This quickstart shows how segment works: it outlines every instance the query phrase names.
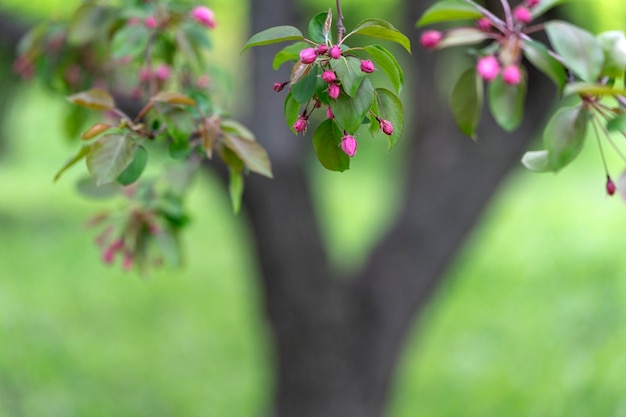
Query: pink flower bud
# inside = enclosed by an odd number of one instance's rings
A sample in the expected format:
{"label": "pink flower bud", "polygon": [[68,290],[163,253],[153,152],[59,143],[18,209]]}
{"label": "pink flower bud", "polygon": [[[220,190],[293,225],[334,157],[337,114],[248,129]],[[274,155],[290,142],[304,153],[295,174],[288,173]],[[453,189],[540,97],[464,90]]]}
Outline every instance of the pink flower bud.
{"label": "pink flower bud", "polygon": [[328,48],[327,45],[323,44],[319,44],[321,45],[318,45],[316,51],[318,55],[323,55],[327,53],[328,52]]}
{"label": "pink flower bud", "polygon": [[330,84],[328,90],[328,91],[330,98],[335,99],[336,99],[339,97],[340,93],[340,87],[336,84]]}
{"label": "pink flower bud", "polygon": [[327,83],[333,83],[336,79],[337,78],[335,72],[333,71],[324,71],[322,75],[322,79]]}
{"label": "pink flower bud", "polygon": [[616,190],[616,186],[612,179],[607,175],[606,191],[609,196],[613,196],[615,194]]}
{"label": "pink flower bud", "polygon": [[327,118],[332,120],[335,117],[329,105],[326,110],[326,112]]}
{"label": "pink flower bud", "polygon": [[293,129],[298,133],[306,131],[307,127],[307,118],[301,115],[300,115],[295,123],[294,122]]}
{"label": "pink flower bud", "polygon": [[423,33],[420,37],[420,42],[423,47],[428,50],[435,49],[439,44],[443,37],[443,35],[441,32],[434,30],[428,30]]}
{"label": "pink flower bud", "polygon": [[505,83],[511,85],[515,85],[519,84],[522,79],[522,73],[519,67],[515,65],[510,65],[503,69],[502,74],[502,78]]}
{"label": "pink flower bud", "polygon": [[315,62],[316,58],[317,58],[317,54],[314,48],[306,48],[300,51],[300,61],[304,64],[310,64],[314,62]]}
{"label": "pink flower bud", "polygon": [[144,21],[145,26],[150,29],[153,29],[157,27],[158,25],[158,23],[155,17],[153,16],[148,16]]}
{"label": "pink flower bud", "polygon": [[339,59],[341,55],[341,49],[339,46],[335,45],[330,48],[329,54],[332,59]]}
{"label": "pink flower bud", "polygon": [[529,9],[524,6],[520,5],[513,10],[513,14],[516,20],[521,23],[526,24],[531,22],[532,20],[532,15]]}
{"label": "pink flower bud", "polygon": [[381,119],[379,119],[379,121],[380,129],[387,135],[392,135],[393,133],[393,126],[391,122],[387,120]]}
{"label": "pink flower bud", "polygon": [[152,76],[152,72],[150,68],[148,67],[142,67],[139,71],[138,77],[141,82],[145,82],[149,81]]}
{"label": "pink flower bud", "polygon": [[477,20],[476,24],[479,29],[485,32],[487,32],[491,30],[492,26],[491,20],[485,17],[484,17]]}
{"label": "pink flower bud", "polygon": [[133,255],[130,253],[126,253],[123,259],[122,264],[122,268],[126,271],[128,271],[132,269],[134,261]]}
{"label": "pink flower bud", "polygon": [[115,256],[116,251],[113,250],[109,247],[102,252],[102,256],[101,258],[103,262],[103,263],[108,265],[113,263]]}
{"label": "pink flower bud", "polygon": [[361,71],[367,73],[371,73],[375,71],[375,69],[374,65],[371,60],[361,60],[360,67]]}
{"label": "pink flower bud", "polygon": [[357,149],[358,144],[355,138],[349,134],[345,134],[342,138],[341,143],[341,147],[342,151],[350,157],[352,157],[356,155]]}
{"label": "pink flower bud", "polygon": [[113,251],[114,252],[121,250],[124,246],[124,240],[122,239],[115,239],[117,240],[113,241],[109,247],[109,249]]}
{"label": "pink flower bud", "polygon": [[540,0],[525,0],[525,4],[530,8],[536,7],[540,2]]}
{"label": "pink flower bud", "polygon": [[169,66],[165,64],[161,64],[155,71],[155,75],[159,80],[163,81],[167,80],[170,76],[171,74],[171,70]]}
{"label": "pink flower bud", "polygon": [[210,9],[204,6],[196,6],[191,12],[191,17],[196,21],[202,25],[213,30],[216,26],[216,22],[214,16],[214,12]]}
{"label": "pink flower bud", "polygon": [[283,89],[286,84],[287,83],[280,83],[276,82],[275,84],[274,82],[273,88],[275,92],[279,92],[283,90]]}
{"label": "pink flower bud", "polygon": [[201,89],[205,89],[209,87],[211,83],[211,78],[207,75],[202,75],[197,79],[196,83],[197,87]]}
{"label": "pink flower bud", "polygon": [[127,22],[128,25],[130,26],[134,26],[139,24],[140,23],[140,19],[137,17],[131,17]]}
{"label": "pink flower bud", "polygon": [[500,65],[497,59],[493,56],[485,56],[478,60],[476,69],[478,73],[481,77],[487,81],[491,81],[495,79],[500,71]]}

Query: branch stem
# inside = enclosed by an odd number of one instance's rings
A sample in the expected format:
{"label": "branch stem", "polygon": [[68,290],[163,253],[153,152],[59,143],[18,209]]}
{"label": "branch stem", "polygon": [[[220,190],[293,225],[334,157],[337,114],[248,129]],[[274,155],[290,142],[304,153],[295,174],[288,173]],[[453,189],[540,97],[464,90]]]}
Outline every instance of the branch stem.
{"label": "branch stem", "polygon": [[341,7],[341,0],[336,0],[336,5],[338,17],[337,21],[338,39],[338,44],[340,45],[343,41],[346,30],[344,25],[343,22],[343,15]]}

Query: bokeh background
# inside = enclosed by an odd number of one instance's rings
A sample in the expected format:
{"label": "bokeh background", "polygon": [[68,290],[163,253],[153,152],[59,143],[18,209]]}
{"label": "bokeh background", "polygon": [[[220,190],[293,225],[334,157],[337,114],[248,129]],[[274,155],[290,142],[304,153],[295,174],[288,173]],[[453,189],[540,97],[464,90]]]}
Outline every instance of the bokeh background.
{"label": "bokeh background", "polygon": [[[54,186],[51,178],[73,148],[63,132],[64,100],[32,81],[10,96],[0,91],[1,100],[10,100],[0,159],[0,417],[35,416],[149,416],[258,417],[267,415],[271,400],[273,361],[245,214],[234,216],[220,181],[208,174],[198,180],[189,203],[194,222],[185,236],[186,265],[183,270],[161,271],[145,278],[103,265],[93,239],[97,233],[84,225],[91,214],[110,204],[84,200],[75,193],[74,183],[81,173],[76,168]],[[391,417],[515,416],[626,417],[626,205],[619,197],[607,198],[604,189],[604,173],[595,142],[589,139],[581,157],[559,175],[537,175],[519,168],[507,179],[413,330],[401,361],[389,411]],[[329,173],[313,163],[311,169],[319,215],[335,262],[341,268],[356,268],[393,214],[393,200],[397,195],[393,174],[394,155],[363,147],[351,170],[343,174]],[[220,26],[215,33],[215,56],[233,75],[233,108],[246,109],[246,57],[238,54],[248,35],[248,5],[245,1],[214,0],[207,4],[214,9]],[[593,30],[625,29],[626,5],[620,0],[597,0],[561,6],[583,26]],[[68,16],[78,0],[0,0],[0,7],[17,13],[27,22]],[[344,0],[345,11],[391,19],[399,12],[391,2]],[[316,12],[332,6],[329,1],[309,0],[304,9]],[[608,160],[616,174],[623,167],[619,160]]]}

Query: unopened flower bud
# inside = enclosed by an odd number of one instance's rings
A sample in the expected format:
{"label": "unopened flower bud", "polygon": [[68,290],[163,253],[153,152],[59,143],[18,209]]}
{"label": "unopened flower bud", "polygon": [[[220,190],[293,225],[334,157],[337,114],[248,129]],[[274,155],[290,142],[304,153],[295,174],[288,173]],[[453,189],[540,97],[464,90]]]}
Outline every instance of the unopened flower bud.
{"label": "unopened flower bud", "polygon": [[201,75],[196,81],[196,83],[197,87],[201,89],[205,89],[209,87],[211,83],[211,78],[207,75]]}
{"label": "unopened flower bud", "polygon": [[493,56],[485,56],[478,60],[476,69],[478,73],[481,77],[487,81],[491,81],[495,79],[500,71],[500,65],[497,59]]}
{"label": "unopened flower bud", "polygon": [[478,19],[476,23],[477,27],[482,31],[487,32],[491,30],[492,26],[491,20],[485,17]]}
{"label": "unopened flower bud", "polygon": [[293,129],[298,133],[306,131],[307,125],[307,118],[301,115],[300,115],[295,123],[294,122]]}
{"label": "unopened flower bud", "polygon": [[379,121],[380,129],[387,135],[392,135],[393,133],[393,126],[391,122],[387,120],[381,119],[379,119]]}
{"label": "unopened flower bud", "polygon": [[329,54],[332,59],[339,59],[341,55],[341,49],[339,46],[335,45],[330,48]]}
{"label": "unopened flower bud", "polygon": [[216,26],[216,22],[214,16],[214,12],[210,9],[204,6],[196,6],[191,12],[191,17],[196,21],[202,25],[213,30]]}
{"label": "unopened flower bud", "polygon": [[316,58],[317,58],[317,54],[314,48],[306,48],[300,51],[300,61],[304,64],[310,64],[314,62],[315,62]]}
{"label": "unopened flower bud", "polygon": [[355,138],[349,134],[345,134],[342,138],[341,143],[341,147],[342,151],[350,157],[352,157],[356,155],[357,149],[358,144]]}
{"label": "unopened flower bud", "polygon": [[616,190],[616,186],[612,179],[608,176],[607,177],[606,190],[608,195],[611,196],[615,194]]}
{"label": "unopened flower bud", "polygon": [[428,30],[423,33],[420,37],[420,44],[426,49],[431,50],[436,48],[439,44],[443,37],[443,35],[441,32],[434,30]]}
{"label": "unopened flower bud", "polygon": [[375,71],[375,69],[374,65],[371,60],[361,60],[360,67],[361,71],[367,73],[371,73]]}
{"label": "unopened flower bud", "polygon": [[165,64],[161,64],[155,71],[155,75],[159,80],[163,81],[167,80],[170,76],[171,72],[171,70],[169,66]]}
{"label": "unopened flower bud", "polygon": [[126,253],[123,259],[122,264],[122,268],[126,271],[128,271],[132,269],[134,261],[133,255],[130,253]]}
{"label": "unopened flower bud", "polygon": [[504,68],[502,72],[502,78],[505,83],[511,85],[515,85],[519,84],[522,79],[522,73],[519,67],[515,65],[511,65]]}
{"label": "unopened flower bud", "polygon": [[340,93],[340,87],[336,84],[330,84],[328,90],[328,91],[330,98],[335,99],[336,99],[339,97]]}
{"label": "unopened flower bud", "polygon": [[157,27],[158,25],[158,23],[155,17],[153,16],[148,16],[144,21],[145,26],[150,29],[153,29]]}
{"label": "unopened flower bud", "polygon": [[142,67],[139,71],[138,77],[141,82],[145,82],[149,81],[152,76],[152,72],[150,68],[148,67]]}
{"label": "unopened flower bud", "polygon": [[140,23],[140,19],[137,17],[130,17],[132,18],[128,19],[127,24],[130,26],[134,26],[139,24]]}
{"label": "unopened flower bud", "polygon": [[279,92],[282,91],[287,83],[286,82],[280,83],[276,82],[275,84],[274,82],[273,88],[275,92]]}
{"label": "unopened flower bud", "polygon": [[323,44],[321,44],[317,46],[316,51],[318,55],[323,55],[327,53],[328,52],[328,48],[327,45]]}
{"label": "unopened flower bud", "polygon": [[513,10],[513,14],[516,20],[521,23],[526,24],[531,22],[532,20],[532,14],[528,8],[524,6],[520,5]]}
{"label": "unopened flower bud", "polygon": [[115,256],[116,251],[111,250],[111,248],[107,248],[102,252],[102,256],[101,258],[103,262],[103,263],[108,265],[112,263],[113,263]]}
{"label": "unopened flower bud", "polygon": [[327,83],[332,83],[337,79],[336,75],[334,71],[330,71],[326,70],[328,71],[324,71],[322,75],[322,79]]}
{"label": "unopened flower bud", "polygon": [[330,106],[328,106],[326,110],[326,112],[327,118],[332,120],[335,117],[332,111]]}

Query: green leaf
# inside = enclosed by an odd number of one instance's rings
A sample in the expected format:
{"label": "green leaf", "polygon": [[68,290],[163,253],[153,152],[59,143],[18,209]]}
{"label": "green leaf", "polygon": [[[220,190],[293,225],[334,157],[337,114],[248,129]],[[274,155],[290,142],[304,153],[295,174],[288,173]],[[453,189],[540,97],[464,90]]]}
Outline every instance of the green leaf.
{"label": "green leaf", "polygon": [[353,134],[360,126],[366,116],[374,101],[374,90],[369,78],[365,78],[361,84],[353,97],[351,97],[346,94],[341,94],[338,99],[330,101],[331,110],[335,116],[335,120],[339,125],[343,129]]}
{"label": "green leaf", "polygon": [[479,43],[489,38],[489,36],[484,32],[476,28],[465,27],[448,30],[437,46],[437,49],[441,49],[454,46],[469,45]]}
{"label": "green leaf", "polygon": [[181,105],[194,106],[196,105],[196,101],[189,97],[180,93],[176,92],[160,92],[151,98],[150,101],[157,102],[161,102],[174,105]]}
{"label": "green leaf", "polygon": [[561,63],[549,54],[547,47],[541,43],[533,40],[524,40],[522,44],[524,55],[533,65],[551,79],[556,85],[559,90],[561,90],[567,81],[567,75],[565,69]]}
{"label": "green leaf", "polygon": [[121,28],[117,31],[113,37],[111,47],[113,59],[118,59],[127,56],[138,57],[143,54],[148,44],[151,32],[144,24],[139,24],[135,25],[128,25]]}
{"label": "green leaf", "polygon": [[606,127],[609,132],[622,132],[622,133],[626,132],[626,115],[619,115],[612,119],[607,123]]}
{"label": "green leaf", "polygon": [[343,90],[348,96],[353,97],[361,83],[366,76],[365,72],[361,71],[360,66],[361,61],[359,58],[352,56],[342,56],[337,60],[331,60],[331,67],[335,72],[341,83]]}
{"label": "green leaf", "polygon": [[94,110],[110,110],[114,109],[115,105],[113,98],[106,90],[96,88],[88,90],[67,97],[68,101],[79,106]]}
{"label": "green leaf", "polygon": [[298,133],[293,129],[293,126],[297,120],[300,113],[300,103],[298,103],[290,92],[285,98],[284,107],[285,119],[288,126],[294,134]]}
{"label": "green leaf", "polygon": [[113,182],[126,167],[132,162],[134,150],[133,141],[126,135],[105,135],[89,147],[90,149],[86,157],[87,166],[89,171],[94,178],[98,186]]}
{"label": "green leaf", "polygon": [[145,169],[147,165],[148,159],[148,154],[146,150],[143,146],[140,146],[135,149],[134,153],[134,157],[131,163],[121,172],[117,178],[117,182],[122,185],[129,185],[135,182],[141,175]]}
{"label": "green leaf", "polygon": [[483,93],[482,78],[476,76],[476,68],[472,67],[462,74],[453,88],[450,98],[450,106],[458,126],[462,132],[475,140],[476,136],[475,130],[479,122],[482,108],[483,98]]}
{"label": "green leaf", "polygon": [[550,167],[549,154],[547,150],[541,150],[537,151],[529,151],[524,154],[521,161],[524,166],[528,169],[532,171],[539,173],[553,171]]}
{"label": "green leaf", "polygon": [[482,13],[478,10],[474,6],[463,1],[455,0],[445,0],[436,3],[427,9],[422,15],[417,24],[418,27],[435,23],[461,20],[478,19],[482,17]]}
{"label": "green leaf", "polygon": [[56,182],[62,175],[66,171],[74,165],[85,157],[89,152],[91,146],[82,146],[76,155],[67,160],[61,168],[54,177],[53,182]]}
{"label": "green leaf", "polygon": [[286,41],[294,40],[301,41],[305,39],[300,31],[296,28],[292,26],[276,26],[260,32],[252,36],[243,47],[242,53],[249,48],[259,46],[271,44]]}
{"label": "green leaf", "polygon": [[82,46],[93,41],[103,32],[103,23],[107,18],[109,14],[109,8],[93,2],[85,2],[78,8],[72,17],[68,26],[67,40],[70,45],[77,46]]}
{"label": "green leaf", "polygon": [[183,161],[187,159],[192,151],[193,150],[188,141],[172,140],[168,146],[168,153],[170,157],[174,160],[179,161]]}
{"label": "green leaf", "polygon": [[256,139],[254,135],[247,127],[240,123],[234,120],[229,119],[225,119],[220,121],[220,127],[222,131],[230,133],[240,137],[249,141],[255,141]]}
{"label": "green leaf", "polygon": [[272,173],[270,161],[266,151],[258,142],[249,140],[230,134],[224,134],[222,140],[224,145],[235,153],[244,163],[249,170],[265,176],[272,179]]}
{"label": "green leaf", "polygon": [[[313,66],[308,66],[309,70],[305,75],[299,78],[297,82],[292,82],[291,87],[291,93],[294,99],[298,102],[302,104],[306,103],[310,100],[313,95],[315,91],[318,75],[320,68],[318,65],[311,65]],[[295,64],[299,65],[300,63]]]}
{"label": "green leaf", "polygon": [[398,95],[401,91],[404,83],[404,74],[402,69],[395,57],[388,50],[381,46],[377,45],[369,45],[364,47],[364,49],[372,58],[376,66],[377,67],[383,70],[391,82]]}
{"label": "green leaf", "polygon": [[111,183],[100,186],[97,186],[92,177],[84,177],[77,182],[76,187],[77,191],[84,197],[99,200],[106,199],[120,195],[120,189],[119,185],[115,183]]}
{"label": "green leaf", "polygon": [[326,42],[326,38],[328,37],[328,33],[325,32],[325,24],[328,16],[328,12],[322,12],[317,15],[310,20],[308,27],[308,33],[311,40],[316,43],[321,44]]}
{"label": "green leaf", "polygon": [[532,11],[533,18],[540,16],[550,9],[560,4],[566,3],[566,2],[571,0],[541,0],[538,5],[533,8]]}
{"label": "green leaf", "polygon": [[524,103],[526,94],[527,86],[525,71],[522,71],[523,76],[521,82],[516,85],[511,85],[504,83],[500,74],[496,79],[489,83],[488,91],[490,111],[498,125],[508,132],[515,130],[521,123],[523,116]]}
{"label": "green leaf", "polygon": [[543,140],[545,147],[549,154],[550,169],[557,171],[564,167],[575,159],[582,149],[584,142],[588,119],[588,112],[578,105],[577,107],[563,108],[558,110],[549,121],[544,131]]}
{"label": "green leaf", "polygon": [[599,84],[582,82],[576,82],[574,83],[570,83],[565,86],[563,93],[564,96],[579,94],[587,95],[602,96],[612,96],[619,95],[626,96],[626,89],[620,88],[615,88],[611,86]]}
{"label": "green leaf", "polygon": [[602,48],[605,59],[605,64],[603,70],[603,74],[614,78],[620,78],[624,76],[624,72],[626,69],[626,37],[622,31],[609,31],[598,34],[597,38]]}
{"label": "green leaf", "polygon": [[[375,89],[376,95],[376,107],[377,115],[381,118],[390,121],[393,126],[393,135],[386,135],[388,142],[388,150],[390,150],[397,145],[402,135],[404,120],[402,103],[396,95],[390,91],[382,88]],[[378,124],[379,123],[375,119],[370,122]]]}
{"label": "green leaf", "polygon": [[591,33],[571,24],[561,21],[552,21],[545,24],[547,34],[554,49],[564,60],[568,64],[571,71],[585,81],[596,81],[602,70],[604,62],[604,55],[601,47],[599,43]]}
{"label": "green leaf", "polygon": [[318,159],[323,166],[328,170],[341,172],[349,169],[350,161],[350,157],[343,152],[340,146],[343,133],[333,120],[327,119],[320,124],[314,133],[313,138],[313,145]]}
{"label": "green leaf", "polygon": [[391,24],[381,19],[366,19],[359,23],[354,30],[344,37],[344,40],[354,34],[358,34],[375,38],[388,40],[399,44],[403,47],[410,53],[410,40]]}
{"label": "green leaf", "polygon": [[297,42],[287,46],[278,52],[275,56],[272,65],[273,69],[276,70],[283,64],[286,62],[294,62],[299,60],[299,54],[301,50],[310,47],[310,45],[304,42]]}
{"label": "green leaf", "polygon": [[244,182],[242,172],[232,168],[229,168],[230,177],[229,186],[229,193],[234,213],[238,213],[240,211],[243,192],[244,186]]}

